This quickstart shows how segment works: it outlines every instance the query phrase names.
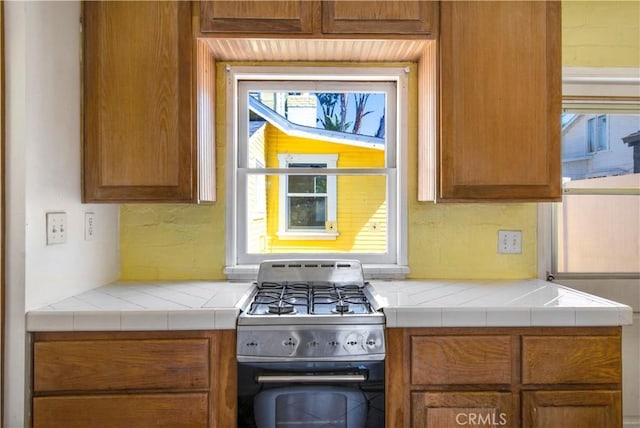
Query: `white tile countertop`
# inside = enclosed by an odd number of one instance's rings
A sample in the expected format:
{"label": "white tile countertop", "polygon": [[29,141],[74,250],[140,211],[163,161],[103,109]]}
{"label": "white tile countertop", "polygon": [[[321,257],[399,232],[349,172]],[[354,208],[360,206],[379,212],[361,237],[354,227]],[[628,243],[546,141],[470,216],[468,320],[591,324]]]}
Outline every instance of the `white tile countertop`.
{"label": "white tile countertop", "polygon": [[248,292],[252,284],[248,283],[205,281],[183,281],[179,282],[119,282],[103,286],[60,301],[27,313],[26,323],[28,331],[103,331],[164,330],[192,330],[235,329],[239,311],[235,306],[244,294]]}
{"label": "white tile countertop", "polygon": [[[480,327],[543,326],[607,326],[632,324],[632,309],[625,305],[540,280],[431,280],[371,281],[374,296],[383,307],[387,327]],[[235,329],[238,312],[236,304],[252,285],[248,283],[205,281],[182,281],[178,282],[118,282],[94,289],[27,313],[27,331],[98,331]]]}
{"label": "white tile countertop", "polygon": [[375,297],[384,309],[387,327],[507,327],[540,326],[612,326],[632,324],[632,309],[628,306],[552,283],[536,279],[519,280],[455,280],[371,281]]}

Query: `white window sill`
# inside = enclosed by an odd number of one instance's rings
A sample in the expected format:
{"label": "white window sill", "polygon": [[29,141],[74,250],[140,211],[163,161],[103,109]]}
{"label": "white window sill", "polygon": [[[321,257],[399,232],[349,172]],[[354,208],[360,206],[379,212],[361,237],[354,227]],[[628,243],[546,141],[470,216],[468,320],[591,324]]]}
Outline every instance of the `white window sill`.
{"label": "white window sill", "polygon": [[339,234],[335,232],[328,232],[320,231],[316,232],[304,231],[291,231],[289,232],[278,232],[277,235],[280,240],[336,240]]}
{"label": "white window sill", "polygon": [[[393,264],[363,264],[364,275],[366,280],[381,279],[405,279],[406,275],[410,272],[408,266]],[[223,271],[229,281],[256,281],[258,272],[259,265],[251,264],[244,265],[226,266]]]}

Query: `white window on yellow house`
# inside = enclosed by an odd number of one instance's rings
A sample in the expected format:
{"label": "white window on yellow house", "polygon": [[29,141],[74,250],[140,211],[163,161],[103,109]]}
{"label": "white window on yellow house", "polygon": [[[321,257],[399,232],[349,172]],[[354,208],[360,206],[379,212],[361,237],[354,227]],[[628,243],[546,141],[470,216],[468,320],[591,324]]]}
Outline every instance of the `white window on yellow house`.
{"label": "white window on yellow house", "polygon": [[[285,240],[304,239],[308,240],[329,239],[334,239],[338,238],[336,218],[337,220],[337,212],[336,177],[321,175],[288,175],[286,179],[280,180],[279,198],[279,223],[278,238]],[[336,168],[338,155],[334,154],[319,154],[315,155],[295,154],[278,154],[279,168]]]}
{"label": "white window on yellow house", "polygon": [[227,262],[228,270],[256,264],[266,259],[289,258],[316,258],[359,259],[365,264],[382,264],[404,270],[406,265],[406,126],[399,126],[407,117],[407,70],[401,67],[359,68],[258,67],[230,66],[228,70],[227,89],[232,96],[228,104],[228,117],[233,117],[233,127],[227,131],[231,142],[227,165],[233,166],[227,173],[228,192],[227,205]]}

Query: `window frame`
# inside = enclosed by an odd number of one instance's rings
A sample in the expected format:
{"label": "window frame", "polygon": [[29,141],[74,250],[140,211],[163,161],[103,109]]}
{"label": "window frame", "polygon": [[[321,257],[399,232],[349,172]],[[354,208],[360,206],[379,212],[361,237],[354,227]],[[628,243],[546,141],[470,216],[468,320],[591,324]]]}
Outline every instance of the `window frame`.
{"label": "window frame", "polygon": [[[226,64],[226,124],[227,151],[226,156],[226,228],[225,273],[229,279],[254,279],[259,261],[295,257],[311,259],[358,259],[362,261],[366,276],[380,278],[401,278],[408,273],[407,260],[407,230],[408,106],[409,102],[408,87],[409,67],[396,65],[364,66],[321,66],[261,65],[251,66]],[[387,103],[396,107],[395,118],[387,117],[387,147],[385,158],[385,168],[354,168],[328,169],[321,172],[329,176],[337,174],[352,175],[385,175],[387,179],[387,197],[388,215],[387,252],[379,254],[368,253],[260,254],[247,254],[246,249],[246,226],[244,232],[238,227],[246,213],[241,210],[239,189],[246,188],[248,177],[246,168],[238,162],[246,156],[240,148],[238,130],[243,128],[242,120],[248,120],[239,111],[238,88],[241,81],[279,82],[294,81],[319,81],[325,84],[333,81],[348,82],[350,92],[357,91],[358,85],[371,91],[370,84],[389,82],[396,86],[392,98],[388,98]],[[278,169],[265,169],[259,173],[267,175],[283,173]],[[301,170],[300,174],[309,175],[309,171]],[[245,249],[238,248],[243,241]]]}
{"label": "window frame", "polygon": [[[637,69],[613,68],[563,67],[562,92],[563,113],[569,112],[594,113],[596,117],[613,113],[640,113],[640,79]],[[557,261],[557,220],[555,216],[557,203],[539,203],[538,208],[538,277],[549,281],[566,280],[576,280],[591,281],[640,279],[640,273],[630,272],[559,272]],[[617,189],[597,189],[603,194],[637,194],[637,190]],[[587,194],[595,189],[563,189],[564,194]],[[607,128],[611,120],[607,119]]]}

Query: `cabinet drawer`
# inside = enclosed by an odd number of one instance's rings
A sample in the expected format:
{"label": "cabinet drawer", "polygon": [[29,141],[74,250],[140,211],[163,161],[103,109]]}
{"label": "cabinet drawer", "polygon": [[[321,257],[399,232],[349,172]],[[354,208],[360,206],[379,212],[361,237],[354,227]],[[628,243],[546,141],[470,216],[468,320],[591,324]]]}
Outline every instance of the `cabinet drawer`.
{"label": "cabinet drawer", "polygon": [[512,338],[507,336],[414,336],[411,339],[411,384],[447,385],[454,384],[510,384],[512,377]]}
{"label": "cabinet drawer", "polygon": [[206,427],[208,423],[208,395],[204,393],[186,393],[182,394],[149,394],[43,397],[33,398],[33,428],[84,428],[88,427],[97,428],[101,427],[108,428],[152,427],[158,428],[199,427]]}
{"label": "cabinet drawer", "polygon": [[209,387],[209,341],[205,339],[177,339],[173,340],[100,340],[36,342],[34,346],[34,392],[61,391],[81,391],[143,389],[204,389]]}
{"label": "cabinet drawer", "polygon": [[523,337],[522,352],[523,363],[522,374],[522,380],[524,384],[592,384],[621,383],[621,345],[619,337],[607,336],[530,336]]}

